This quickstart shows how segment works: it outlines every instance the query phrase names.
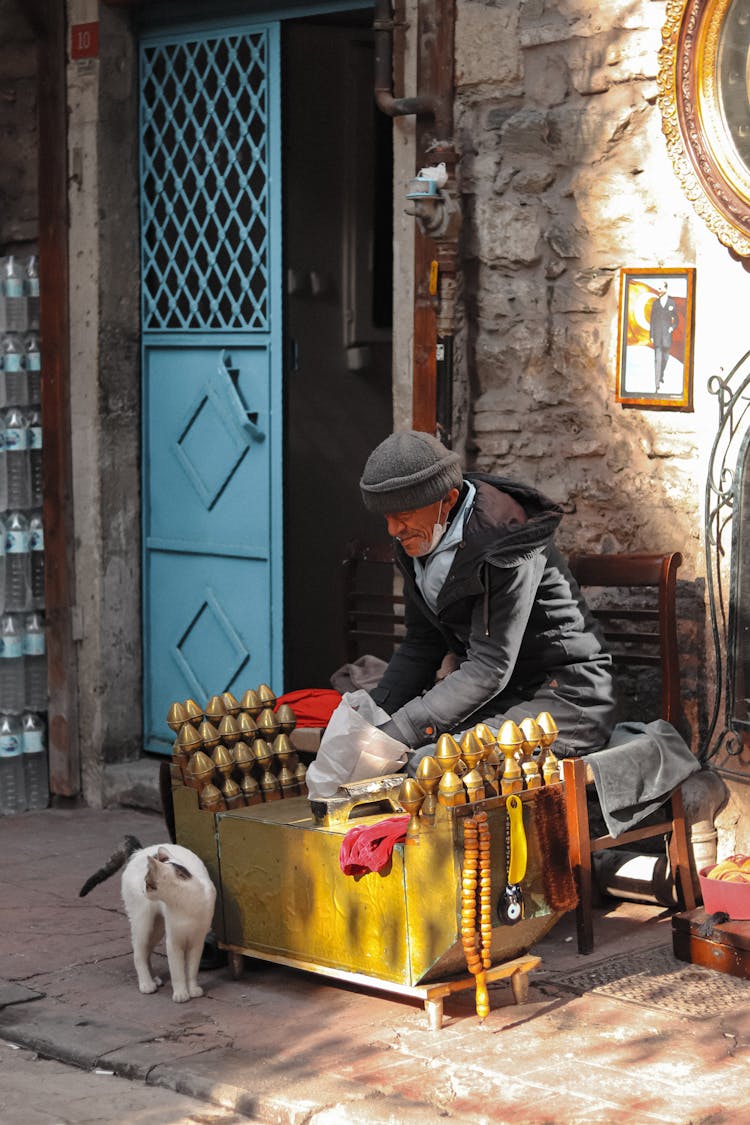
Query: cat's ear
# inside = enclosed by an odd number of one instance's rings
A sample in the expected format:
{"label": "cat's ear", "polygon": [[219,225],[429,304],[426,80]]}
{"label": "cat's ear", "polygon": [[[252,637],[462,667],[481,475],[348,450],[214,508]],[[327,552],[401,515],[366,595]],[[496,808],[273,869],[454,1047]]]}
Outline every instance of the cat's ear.
{"label": "cat's ear", "polygon": [[157,890],[159,869],[156,860],[151,856],[147,856],[147,872],[145,876],[145,886],[146,890],[156,891]]}
{"label": "cat's ear", "polygon": [[179,863],[173,861],[172,864],[173,869],[178,878],[184,880],[188,880],[192,879],[192,875],[188,869]]}
{"label": "cat's ear", "polygon": [[156,858],[160,863],[170,862],[171,857],[168,851],[163,847],[159,847]]}

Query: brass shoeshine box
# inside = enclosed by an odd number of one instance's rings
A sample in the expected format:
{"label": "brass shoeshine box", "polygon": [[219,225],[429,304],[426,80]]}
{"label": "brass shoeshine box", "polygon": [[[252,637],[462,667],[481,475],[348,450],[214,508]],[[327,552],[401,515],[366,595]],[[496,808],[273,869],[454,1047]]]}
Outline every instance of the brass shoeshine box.
{"label": "brass shoeshine box", "polygon": [[506,884],[506,798],[491,798],[475,804],[439,809],[434,821],[421,829],[417,843],[397,844],[386,871],[357,877],[343,875],[338,858],[344,834],[355,824],[373,824],[383,819],[383,812],[326,825],[315,820],[308,797],[299,797],[214,813],[199,809],[196,790],[178,785],[173,791],[178,843],[196,852],[205,863],[219,890],[214,928],[221,946],[254,957],[283,958],[309,969],[319,966],[409,986],[444,979],[467,970],[460,935],[463,818],[484,808],[490,825],[493,905],[492,963],[497,964],[527,952],[561,917],[545,901],[539,845],[533,826],[537,790],[524,791],[521,795],[528,848],[527,872],[523,882],[525,918],[513,926],[500,923],[493,908]]}

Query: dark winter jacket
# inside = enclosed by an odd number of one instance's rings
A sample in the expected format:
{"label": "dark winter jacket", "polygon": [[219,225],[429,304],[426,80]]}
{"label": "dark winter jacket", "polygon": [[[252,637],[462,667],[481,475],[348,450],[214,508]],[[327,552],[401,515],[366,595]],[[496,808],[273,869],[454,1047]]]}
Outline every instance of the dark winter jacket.
{"label": "dark winter jacket", "polygon": [[[477,490],[474,505],[465,522],[462,538],[433,613],[415,585],[413,561],[397,546],[397,563],[404,576],[406,637],[392,658],[372,697],[390,714],[403,742],[414,748],[435,741],[441,733],[465,729],[494,712],[500,714],[517,704],[542,699],[539,710],[552,709],[548,701],[551,690],[579,711],[592,706],[607,738],[613,704],[608,655],[604,654],[594,621],[553,539],[563,513],[559,507],[536,490],[502,478],[467,473]],[[438,683],[433,682],[442,659],[448,650],[457,656],[461,666]]]}

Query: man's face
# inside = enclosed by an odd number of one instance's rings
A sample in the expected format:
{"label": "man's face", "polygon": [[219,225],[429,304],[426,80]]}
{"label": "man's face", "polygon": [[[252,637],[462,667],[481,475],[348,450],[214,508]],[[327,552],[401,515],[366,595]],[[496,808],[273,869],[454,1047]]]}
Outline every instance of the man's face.
{"label": "man's face", "polygon": [[420,557],[428,553],[432,540],[434,526],[438,519],[444,522],[449,507],[444,500],[440,500],[421,508],[388,514],[385,516],[388,534],[399,541],[407,555],[411,557]]}

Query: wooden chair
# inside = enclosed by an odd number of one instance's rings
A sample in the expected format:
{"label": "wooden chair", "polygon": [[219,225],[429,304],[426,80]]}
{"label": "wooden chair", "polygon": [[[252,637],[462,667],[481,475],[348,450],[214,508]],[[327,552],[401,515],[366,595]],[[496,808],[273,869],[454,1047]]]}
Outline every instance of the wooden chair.
{"label": "wooden chair", "polygon": [[[677,570],[683,559],[679,553],[666,554],[574,555],[570,560],[571,570],[581,588],[599,588],[602,596],[593,611],[600,623],[617,672],[623,668],[658,667],[661,677],[660,716],[679,728],[681,724],[681,710],[675,598]],[[577,932],[579,953],[590,953],[594,947],[592,901],[592,853],[658,836],[669,837],[670,863],[686,910],[696,909],[681,790],[673,790],[657,823],[642,825],[615,838],[608,835],[591,837],[586,790],[593,782],[593,774],[581,759],[563,759],[562,768],[565,785],[571,864],[578,883]],[[643,720],[642,713],[628,717]]]}
{"label": "wooden chair", "polygon": [[398,591],[392,545],[388,543],[368,544],[353,539],[347,545],[343,561],[344,573],[344,608],[345,648],[347,662],[354,662],[359,656],[369,653],[387,661],[404,635],[404,598]]}

